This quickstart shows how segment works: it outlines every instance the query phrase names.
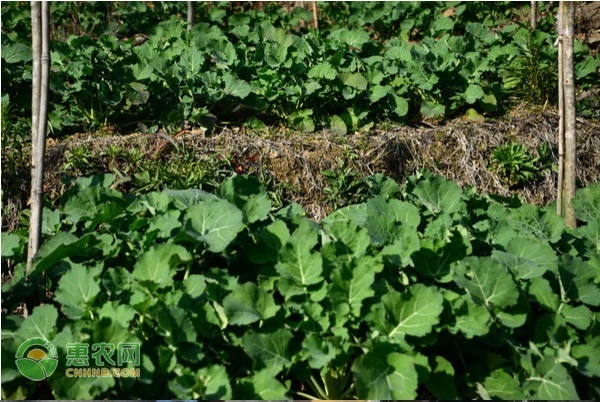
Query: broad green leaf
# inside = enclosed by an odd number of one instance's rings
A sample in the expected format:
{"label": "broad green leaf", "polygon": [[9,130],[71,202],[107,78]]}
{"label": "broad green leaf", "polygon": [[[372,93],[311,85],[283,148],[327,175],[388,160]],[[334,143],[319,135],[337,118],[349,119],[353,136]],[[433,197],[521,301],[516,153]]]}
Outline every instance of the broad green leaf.
{"label": "broad green leaf", "polygon": [[573,203],[574,208],[578,219],[588,222],[600,219],[600,183],[597,183],[586,188],[577,190]]}
{"label": "broad green leaf", "polygon": [[550,245],[546,242],[541,240],[530,238],[514,238],[508,242],[505,252],[496,250],[492,251],[492,258],[498,261],[511,270],[516,279],[530,279],[540,277],[548,270],[556,271],[556,265],[558,261],[556,254]]}
{"label": "broad green leaf", "polygon": [[56,322],[58,318],[58,313],[55,307],[50,304],[46,304],[42,306],[38,306],[34,308],[32,314],[25,319],[18,331],[18,334],[23,341],[31,338],[37,337],[50,340],[56,331]]}
{"label": "broad green leaf", "polygon": [[366,43],[370,41],[370,37],[368,33],[364,30],[360,29],[354,29],[352,30],[343,30],[340,35],[340,40],[348,45],[348,46],[360,49]]}
{"label": "broad green leaf", "polygon": [[325,61],[325,62],[318,64],[309,70],[308,75],[309,78],[319,78],[319,79],[323,78],[329,80],[334,80],[337,75],[337,71],[332,67],[330,63]]}
{"label": "broad green leaf", "polygon": [[153,289],[167,287],[173,285],[173,277],[175,274],[175,267],[181,263],[191,260],[191,255],[183,246],[167,243],[154,246],[140,256],[134,267],[133,274],[133,278],[143,282],[151,283]]}
{"label": "broad green leaf", "polygon": [[378,244],[385,244],[394,240],[398,231],[399,223],[405,225],[415,228],[419,225],[420,221],[418,210],[414,205],[394,199],[388,200],[382,197],[376,197],[369,200],[367,204],[367,217],[365,225],[369,231],[372,241]]}
{"label": "broad green leaf", "polygon": [[504,218],[513,231],[517,231],[520,235],[533,237],[553,243],[559,241],[561,237],[565,227],[563,220],[555,211],[547,209],[545,210],[533,205],[529,205],[525,204],[518,208],[511,210],[509,216]]}
{"label": "broad green leaf", "polygon": [[360,317],[362,305],[364,300],[374,295],[374,291],[371,287],[375,279],[375,273],[383,271],[383,265],[379,259],[369,256],[363,256],[353,261],[340,269],[335,269],[332,275],[332,287],[328,294],[329,297],[333,303],[344,303],[348,305],[352,314],[356,317]]}
{"label": "broad green leaf", "polygon": [[432,277],[437,281],[443,283],[451,282],[453,274],[450,268],[452,263],[463,259],[467,254],[467,248],[461,236],[456,232],[451,238],[450,242],[434,239],[425,238],[421,240],[420,249],[413,253],[411,257],[414,263],[414,267],[416,271],[428,277]]}
{"label": "broad green leaf", "polygon": [[413,357],[395,352],[390,351],[391,348],[379,347],[356,359],[352,367],[357,391],[357,395],[360,399],[379,400],[410,400],[415,399],[417,395],[416,391],[418,384],[418,376]]}
{"label": "broad green leaf", "polygon": [[74,223],[77,223],[83,220],[88,220],[92,223],[111,222],[122,215],[124,210],[123,206],[124,199],[122,194],[114,190],[98,185],[94,185],[79,189],[75,194],[66,201],[64,208],[64,212],[67,219]]}
{"label": "broad green leaf", "polygon": [[452,30],[454,27],[454,22],[451,18],[443,16],[438,16],[433,23],[432,27],[434,31],[439,32],[439,31]]}
{"label": "broad green leaf", "polygon": [[529,377],[527,381],[535,393],[532,397],[536,399],[553,400],[580,400],[572,379],[565,367],[554,361],[554,357],[547,356],[536,365],[536,374]]}
{"label": "broad green leaf", "polygon": [[256,178],[249,176],[235,176],[224,181],[219,188],[219,194],[241,210],[244,216],[244,220],[249,223],[252,223],[266,218],[271,209],[271,203],[267,192],[263,189],[262,185]]}
{"label": "broad green leaf", "polygon": [[600,377],[600,347],[598,340],[595,345],[588,344],[572,346],[572,355],[578,362],[578,370],[588,377]]}
{"label": "broad green leaf", "polygon": [[252,91],[252,87],[247,82],[228,74],[223,79],[224,89],[224,94],[233,96],[242,99],[246,98]]}
{"label": "broad green leaf", "polygon": [[357,89],[362,91],[366,90],[368,83],[366,79],[362,74],[358,73],[350,73],[346,72],[340,74],[340,79],[343,84]]}
{"label": "broad green leaf", "polygon": [[347,127],[345,123],[341,117],[337,115],[334,115],[330,117],[330,126],[332,133],[339,135],[346,135],[347,133]]}
{"label": "broad green leaf", "polygon": [[264,228],[261,229],[255,233],[255,241],[249,249],[248,252],[250,260],[258,264],[263,264],[268,262],[275,263],[278,261],[278,257],[279,251],[285,243],[289,240],[290,236],[289,230],[284,222],[280,220],[277,220]]}
{"label": "broad green leaf", "polygon": [[14,233],[10,233],[2,232],[1,235],[1,254],[2,258],[10,258],[15,256],[17,251],[20,246],[20,237]]}
{"label": "broad green leaf", "polygon": [[267,369],[262,370],[254,373],[253,377],[242,379],[241,383],[252,387],[253,392],[252,399],[263,400],[290,400],[287,396],[287,388],[277,380],[271,370]]}
{"label": "broad green leaf", "polygon": [[132,105],[140,105],[144,104],[149,100],[150,94],[145,85],[138,82],[134,82],[129,85],[131,91],[128,92],[128,98]]}
{"label": "broad green leaf", "polygon": [[424,116],[429,117],[433,117],[433,118],[441,116],[445,114],[445,106],[438,103],[434,102],[427,101],[422,103],[420,109],[420,111]]}
{"label": "broad green leaf", "polygon": [[90,308],[96,297],[100,291],[99,281],[98,277],[102,270],[102,266],[88,267],[81,265],[71,264],[70,270],[64,273],[58,283],[58,287],[55,294],[55,300],[62,305],[62,312],[68,317],[72,319],[81,319]]}
{"label": "broad green leaf", "polygon": [[135,310],[128,305],[123,304],[119,304],[115,301],[112,302],[108,301],[98,310],[98,314],[100,318],[108,318],[122,326],[124,328],[129,328],[130,322],[134,319],[135,315]]}
{"label": "broad green leaf", "polygon": [[467,339],[469,339],[485,335],[490,331],[490,326],[489,322],[491,318],[490,314],[486,308],[478,305],[468,298],[459,297],[453,301],[452,306],[453,315],[455,319],[455,323],[449,329],[451,333],[455,334],[461,331]]}
{"label": "broad green leaf", "polygon": [[548,310],[552,312],[556,312],[558,310],[560,303],[559,297],[556,293],[552,288],[549,281],[544,278],[536,278],[532,279],[529,287],[529,291],[530,295],[534,297],[537,302]]}
{"label": "broad green leaf", "polygon": [[414,252],[420,249],[420,244],[419,235],[415,228],[403,224],[395,233],[395,240],[390,244],[384,247],[381,252],[382,256],[394,265],[404,267],[408,266],[413,262],[411,257]]}
{"label": "broad green leaf", "polygon": [[401,294],[396,292],[388,293],[382,297],[382,305],[379,305],[371,312],[367,318],[374,322],[375,326],[391,338],[404,335],[421,336],[428,334],[439,321],[439,317],[443,309],[443,297],[437,288],[427,286],[420,284],[415,284],[410,287],[408,292]]}
{"label": "broad green leaf", "polygon": [[454,281],[468,292],[476,303],[483,305],[487,307],[496,306],[501,308],[513,305],[517,303],[518,295],[517,287],[512,277],[506,268],[491,258],[479,257],[467,257],[457,265],[457,272]]}
{"label": "broad green leaf", "polygon": [[434,215],[442,213],[450,214],[456,212],[462,208],[464,204],[462,191],[459,186],[455,183],[447,180],[441,176],[433,176],[433,177],[420,181],[412,191],[412,195],[415,199],[415,202],[422,205],[426,208]]}
{"label": "broad green leaf", "polygon": [[328,234],[332,239],[332,241],[324,245],[321,250],[321,254],[330,262],[334,262],[340,265],[346,262],[350,262],[354,259],[363,256],[370,244],[370,238],[367,230],[360,227],[351,221],[335,221],[327,226],[328,230]]}
{"label": "broad green leaf", "polygon": [[595,249],[596,252],[600,253],[600,220],[596,220],[589,222],[586,226],[581,226],[577,228],[578,232],[582,234],[584,238],[588,239],[592,245],[591,249]]}
{"label": "broad green leaf", "polygon": [[254,283],[249,282],[239,286],[223,300],[223,306],[227,315],[229,323],[235,325],[246,325],[260,320],[264,320],[273,317],[281,306],[276,305],[272,295],[262,289],[257,287]]}
{"label": "broad green leaf", "polygon": [[242,346],[244,350],[254,361],[259,368],[269,368],[276,372],[281,371],[284,367],[289,366],[292,362],[291,352],[289,350],[289,344],[293,337],[292,333],[285,328],[281,328],[272,333],[259,333],[252,330],[246,332],[242,339]]}
{"label": "broad green leaf", "polygon": [[464,94],[465,100],[468,104],[473,104],[478,100],[483,98],[484,94],[484,92],[480,85],[476,84],[470,84]]}
{"label": "broad green leaf", "polygon": [[28,46],[19,42],[14,44],[2,44],[1,54],[6,63],[28,62],[32,60],[32,49]]}
{"label": "broad green leaf", "polygon": [[409,109],[409,105],[407,100],[403,97],[398,96],[394,95],[393,98],[393,103],[392,107],[395,114],[400,117],[403,117],[407,115]]}
{"label": "broad green leaf", "polygon": [[559,269],[561,282],[568,298],[575,302],[582,302],[591,306],[600,306],[600,288],[595,281],[596,277],[596,273],[590,263],[582,261],[579,257],[572,257],[568,255],[563,255]]}
{"label": "broad green leaf", "polygon": [[158,312],[157,319],[158,326],[156,331],[165,337],[165,339],[170,346],[175,346],[183,342],[195,342],[198,337],[193,324],[187,311],[177,306],[172,306],[162,309]]}
{"label": "broad green leaf", "polygon": [[489,397],[496,397],[503,400],[519,400],[523,399],[523,393],[517,379],[500,369],[498,369],[491,373],[491,375],[486,378],[484,384],[485,389]]}
{"label": "broad green leaf", "polygon": [[275,268],[282,278],[288,280],[294,285],[301,288],[319,283],[323,280],[322,273],[322,258],[320,253],[311,250],[317,242],[317,232],[305,221],[303,221],[299,227],[280,251],[279,260]]}
{"label": "broad green leaf", "polygon": [[335,350],[329,342],[322,339],[323,338],[315,333],[309,333],[302,343],[303,349],[308,357],[308,362],[311,368],[315,369],[319,369],[328,365],[335,357]]}
{"label": "broad green leaf", "polygon": [[455,371],[451,363],[443,357],[438,356],[434,358],[436,363],[432,365],[432,371],[428,379],[425,384],[428,391],[432,393],[437,398],[443,400],[457,400],[457,392],[455,380]]}
{"label": "broad green leaf", "polygon": [[32,268],[29,275],[34,276],[51,268],[60,261],[68,257],[81,256],[85,256],[89,257],[94,247],[98,243],[98,239],[92,234],[87,234],[79,238],[70,233],[60,232],[49,239],[41,246],[32,265]]}
{"label": "broad green leaf", "polygon": [[362,203],[360,204],[350,205],[339,209],[335,211],[329,215],[324,219],[324,223],[327,224],[332,223],[336,221],[351,221],[355,223],[360,226],[364,226],[367,219],[367,203]]}
{"label": "broad green leaf", "polygon": [[190,207],[186,215],[187,221],[186,228],[191,236],[206,243],[209,250],[216,253],[224,251],[229,244],[235,239],[237,235],[244,227],[242,212],[237,208],[228,202],[220,199],[208,198]]}
{"label": "broad green leaf", "polygon": [[592,321],[592,311],[584,305],[577,306],[563,305],[560,311],[560,315],[562,315],[568,323],[574,326],[579,329],[584,330],[588,328]]}
{"label": "broad green leaf", "polygon": [[182,213],[178,210],[173,209],[164,213],[159,214],[152,218],[148,227],[148,232],[158,231],[158,237],[163,238],[171,238],[172,232],[176,229],[181,228],[182,224],[179,218]]}
{"label": "broad green leaf", "polygon": [[178,190],[166,189],[161,192],[175,201],[177,205],[186,210],[191,206],[197,204],[206,199],[213,198],[213,199],[217,198],[215,195],[202,190],[196,189],[190,189]]}
{"label": "broad green leaf", "polygon": [[195,298],[200,297],[204,292],[206,288],[206,278],[201,275],[193,274],[188,277],[184,282],[185,291],[190,297]]}
{"label": "broad green leaf", "polygon": [[390,86],[388,85],[383,86],[381,85],[376,85],[371,88],[369,99],[372,103],[374,103],[387,96],[392,90]]}
{"label": "broad green leaf", "polygon": [[208,367],[204,367],[198,370],[196,380],[199,387],[202,390],[201,399],[210,400],[227,400],[232,398],[232,392],[228,374],[224,366],[218,365],[213,365]]}

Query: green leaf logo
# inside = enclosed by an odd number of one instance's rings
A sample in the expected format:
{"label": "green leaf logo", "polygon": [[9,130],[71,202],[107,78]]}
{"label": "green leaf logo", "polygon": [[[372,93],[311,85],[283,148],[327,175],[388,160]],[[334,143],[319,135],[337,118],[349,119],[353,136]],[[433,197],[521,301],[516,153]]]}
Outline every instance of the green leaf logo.
{"label": "green leaf logo", "polygon": [[40,381],[52,375],[56,369],[58,362],[58,356],[55,347],[48,341],[42,338],[31,338],[21,344],[16,353],[15,358],[17,367],[22,374],[29,379],[35,381]]}

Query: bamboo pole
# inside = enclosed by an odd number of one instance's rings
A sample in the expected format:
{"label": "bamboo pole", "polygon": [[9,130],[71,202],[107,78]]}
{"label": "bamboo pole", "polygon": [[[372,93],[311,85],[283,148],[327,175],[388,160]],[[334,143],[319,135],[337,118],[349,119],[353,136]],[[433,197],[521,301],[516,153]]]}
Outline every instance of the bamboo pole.
{"label": "bamboo pole", "polygon": [[564,217],[566,225],[572,228],[576,228],[576,217],[572,203],[576,190],[576,102],[575,95],[574,52],[574,27],[575,3],[562,0],[559,5],[558,31],[559,59],[559,111],[560,115],[559,126],[559,177],[557,201],[557,211]]}
{"label": "bamboo pole", "polygon": [[187,29],[190,30],[192,29],[194,24],[193,5],[193,1],[189,0],[187,2],[187,20],[188,24]]}
{"label": "bamboo pole", "polygon": [[538,8],[537,1],[535,0],[531,0],[531,19],[530,23],[532,29],[536,29],[537,25],[538,15]]}

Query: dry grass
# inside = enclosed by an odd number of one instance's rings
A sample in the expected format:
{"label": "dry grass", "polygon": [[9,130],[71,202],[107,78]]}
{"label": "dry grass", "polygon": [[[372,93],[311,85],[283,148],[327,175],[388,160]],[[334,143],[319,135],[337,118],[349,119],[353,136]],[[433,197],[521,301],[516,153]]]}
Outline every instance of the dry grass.
{"label": "dry grass", "polygon": [[[200,131],[182,134],[174,138],[173,142],[185,145],[186,151],[205,156],[227,155],[232,161],[232,170],[249,174],[269,174],[273,182],[285,189],[284,193],[286,200],[302,204],[309,216],[319,220],[331,212],[332,206],[327,204],[323,190],[328,183],[320,172],[347,165],[360,177],[366,177],[375,173],[383,173],[403,183],[408,176],[425,168],[456,182],[460,185],[476,187],[480,192],[508,196],[517,193],[527,202],[542,205],[550,204],[556,198],[556,174],[551,171],[545,172],[539,181],[517,188],[509,188],[489,167],[491,153],[494,147],[513,141],[525,145],[532,154],[541,143],[548,142],[556,153],[558,116],[554,110],[521,106],[501,120],[477,124],[455,120],[442,125],[415,127],[402,126],[344,136],[323,132],[308,134],[298,134],[283,130],[264,133],[248,133],[239,129],[222,129],[218,134],[206,136]],[[51,196],[57,196],[65,190],[59,182],[66,151],[76,146],[88,144],[92,152],[100,154],[112,145],[142,149],[147,159],[158,158],[165,163],[174,163],[177,156],[173,146],[161,136],[136,134],[127,136],[91,137],[80,137],[49,146],[47,155],[48,177],[47,190]],[[582,187],[600,181],[600,123],[593,121],[578,119],[578,185]],[[3,216],[3,228],[6,222]]]}

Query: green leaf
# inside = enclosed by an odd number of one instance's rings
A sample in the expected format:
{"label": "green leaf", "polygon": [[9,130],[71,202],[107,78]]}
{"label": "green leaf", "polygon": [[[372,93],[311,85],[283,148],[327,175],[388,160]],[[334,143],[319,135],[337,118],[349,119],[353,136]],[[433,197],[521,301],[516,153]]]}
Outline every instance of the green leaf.
{"label": "green leaf", "polygon": [[535,370],[537,375],[530,376],[527,381],[536,393],[533,396],[534,399],[554,400],[578,400],[580,399],[575,388],[573,381],[566,368],[559,363],[554,362],[554,357],[547,356],[537,364]]}
{"label": "green leaf", "polygon": [[163,238],[171,238],[172,232],[176,229],[181,228],[182,224],[179,218],[182,213],[178,210],[171,210],[164,213],[159,214],[152,218],[148,227],[148,232],[158,231],[158,237]]}
{"label": "green leaf", "polygon": [[567,322],[579,329],[584,330],[588,328],[591,324],[593,315],[589,308],[583,305],[577,306],[563,305],[560,310],[560,314],[564,317]]}
{"label": "green leaf", "polygon": [[92,234],[87,234],[79,238],[70,233],[60,232],[43,243],[39,250],[33,263],[29,276],[34,276],[51,268],[60,261],[68,257],[81,256],[85,256],[89,257],[94,246],[98,243],[98,239]]}
{"label": "green leaf", "polygon": [[578,257],[572,257],[568,255],[563,255],[559,269],[561,282],[568,298],[575,302],[582,302],[588,305],[595,306],[600,306],[600,289],[595,281],[597,274],[589,262],[585,262]]}
{"label": "green leaf", "polygon": [[101,265],[89,268],[82,265],[71,264],[70,270],[63,274],[58,283],[58,287],[55,294],[55,300],[62,305],[62,312],[68,317],[72,319],[81,319],[87,311],[89,311],[92,304],[100,291],[99,281],[97,278],[103,270]]}
{"label": "green leaf", "polygon": [[223,304],[229,323],[235,325],[246,325],[260,320],[264,320],[273,317],[281,307],[276,305],[272,295],[257,287],[254,283],[249,282],[239,286],[223,300]]}
{"label": "green leaf", "polygon": [[340,74],[340,78],[343,84],[357,89],[362,91],[366,90],[368,83],[366,79],[362,74],[358,73],[352,73],[346,72]]}
{"label": "green leaf", "polygon": [[513,274],[517,279],[529,279],[541,277],[547,270],[555,269],[558,259],[552,247],[546,242],[538,239],[522,238],[512,238],[509,242],[506,248],[506,252],[495,250],[492,253],[492,258],[509,268]]}
{"label": "green leaf", "polygon": [[332,133],[339,135],[346,135],[347,133],[347,127],[345,123],[341,117],[337,115],[333,115],[329,118],[330,126]]}
{"label": "green leaf", "polygon": [[464,205],[462,189],[455,183],[447,180],[441,176],[433,176],[433,177],[420,181],[416,186],[412,192],[413,199],[415,197],[415,202],[422,205],[426,208],[434,215],[442,213],[451,214],[461,209]]}
{"label": "green leaf", "polygon": [[280,251],[279,260],[275,268],[282,278],[299,288],[301,292],[308,286],[323,282],[322,271],[322,258],[320,253],[312,251],[317,242],[317,233],[315,229],[309,225],[305,220],[300,225]]}
{"label": "green leaf", "polygon": [[394,112],[397,116],[402,117],[406,116],[408,114],[409,106],[408,102],[405,98],[394,95],[393,98],[394,101],[392,106]]}
{"label": "green leaf", "polygon": [[451,363],[443,357],[438,356],[434,358],[436,363],[432,365],[432,371],[425,384],[427,388],[437,399],[446,400],[457,400],[457,391],[455,381],[455,371]]}
{"label": "green leaf", "polygon": [[232,392],[228,374],[224,366],[218,365],[211,365],[213,366],[204,367],[198,370],[196,382],[201,390],[201,399],[210,400],[228,400],[232,398]]}
{"label": "green leaf", "polygon": [[522,400],[524,397],[518,380],[501,369],[499,369],[494,371],[485,379],[484,386],[487,393],[490,397],[496,397],[503,400]]}
{"label": "green leaf", "polygon": [[394,199],[388,200],[380,196],[369,200],[367,204],[367,217],[365,225],[368,230],[373,242],[377,244],[385,244],[390,242],[395,239],[399,226],[406,225],[416,229],[420,222],[420,216],[418,210],[414,205]]}
{"label": "green leaf", "polygon": [[529,287],[529,292],[534,298],[537,302],[548,310],[552,312],[556,312],[559,308],[560,302],[559,298],[555,291],[552,288],[549,281],[544,278],[536,278],[531,280],[531,283]]}
{"label": "green leaf", "polygon": [[360,49],[366,43],[370,41],[370,36],[365,30],[359,29],[348,30],[344,29],[339,36],[341,41],[347,44],[348,46],[358,48]]}
{"label": "green leaf", "polygon": [[415,399],[417,395],[416,391],[418,384],[418,377],[413,357],[395,352],[391,352],[391,348],[387,347],[377,347],[355,360],[352,369],[354,375],[358,398],[362,399],[377,400],[410,400]]}
{"label": "green leaf", "polygon": [[491,318],[490,314],[486,308],[478,305],[468,298],[458,297],[452,303],[452,309],[455,321],[449,330],[454,334],[462,332],[467,339],[483,336],[490,331],[490,326],[489,322]]}
{"label": "green leaf", "polygon": [[450,243],[443,240],[425,238],[421,240],[421,244],[420,249],[413,253],[411,257],[414,263],[414,267],[416,271],[426,276],[434,278],[437,282],[446,283],[451,281],[453,274],[450,267],[453,262],[463,259],[467,254],[467,248],[462,237],[456,232],[451,238]]}
{"label": "green leaf", "polygon": [[501,308],[516,304],[518,300],[518,292],[517,287],[510,274],[505,267],[490,258],[482,257],[468,257],[458,263],[456,275],[454,281],[468,292],[476,303],[483,305],[489,308],[493,305]]}
{"label": "green leaf", "polygon": [[589,377],[600,377],[600,348],[597,340],[595,345],[588,344],[582,345],[575,345],[572,349],[572,355],[578,362],[578,368],[580,372]]}
{"label": "green leaf", "polygon": [[438,16],[435,20],[432,26],[433,30],[437,32],[449,30],[452,30],[454,27],[454,22],[451,18],[443,16]]}
{"label": "green leaf", "polygon": [[445,106],[435,102],[426,101],[428,102],[423,102],[420,108],[420,111],[424,116],[433,118],[445,115]]}
{"label": "green leaf", "polygon": [[251,223],[265,219],[271,210],[271,203],[268,194],[264,190],[262,184],[255,178],[251,176],[233,176],[222,183],[219,189],[219,194],[241,210],[244,216],[246,222]]}
{"label": "green leaf", "polygon": [[33,57],[32,53],[32,49],[28,46],[19,42],[14,44],[2,44],[1,54],[6,63],[10,64],[20,62],[27,62],[31,61]]}
{"label": "green leaf", "polygon": [[382,298],[382,304],[377,306],[367,318],[373,322],[377,328],[386,333],[388,337],[392,338],[405,335],[422,336],[428,334],[439,321],[439,317],[443,309],[443,297],[435,287],[430,287],[420,284],[415,284],[409,288],[409,290],[403,294],[395,292],[386,294]]}
{"label": "green leaf", "polygon": [[308,78],[314,78],[331,80],[335,79],[337,75],[337,71],[332,67],[330,63],[325,61],[325,62],[318,64],[310,69],[308,73]]}
{"label": "green leaf", "polygon": [[252,358],[259,368],[270,368],[275,372],[279,372],[285,367],[291,365],[291,354],[289,347],[290,342],[293,337],[292,333],[285,328],[281,328],[272,333],[259,333],[252,330],[246,332],[242,339],[242,346],[245,352]]}
{"label": "green leaf", "polygon": [[42,338],[50,341],[56,330],[56,324],[58,317],[58,313],[55,307],[49,304],[41,306],[38,306],[33,309],[33,313],[26,318],[21,325],[18,331],[18,335],[24,340],[36,337]]}
{"label": "green leaf", "polygon": [[195,342],[197,338],[197,334],[194,328],[194,326],[186,310],[176,306],[170,306],[160,310],[157,316],[157,322],[158,324],[156,332],[165,337],[168,344],[172,346],[175,346],[183,342]]}
{"label": "green leaf", "polygon": [[237,78],[229,74],[228,74],[223,77],[224,89],[224,94],[233,96],[242,99],[246,98],[252,91],[252,87],[247,82]]}
{"label": "green leaf", "polygon": [[130,323],[135,317],[135,310],[131,307],[127,305],[123,304],[118,304],[118,300],[113,302],[108,301],[98,310],[98,314],[100,318],[107,318],[120,325],[124,328],[129,328]]}
{"label": "green leaf", "polygon": [[245,385],[247,384],[251,386],[254,392],[253,399],[268,400],[288,400],[287,393],[287,388],[277,380],[271,370],[267,369],[255,372],[253,376],[242,380],[241,383]]}
{"label": "green leaf", "polygon": [[314,333],[309,333],[303,341],[302,346],[307,355],[309,360],[308,362],[311,368],[315,369],[319,369],[328,365],[335,357],[335,350],[330,343],[323,340],[321,336]]}
{"label": "green leaf", "polygon": [[235,239],[237,235],[244,227],[243,220],[243,215],[240,210],[225,200],[208,198],[195,205],[190,207],[186,215],[186,229],[191,236],[207,244],[209,250],[216,253],[224,251],[229,244]]}
{"label": "green leaf", "polygon": [[20,246],[20,237],[14,233],[10,233],[2,232],[1,235],[1,254],[2,258],[10,258],[15,256]]}
{"label": "green leaf", "polygon": [[364,300],[374,295],[374,291],[371,287],[375,279],[375,273],[383,271],[383,265],[379,259],[369,256],[363,256],[353,261],[342,268],[334,270],[332,274],[332,286],[329,292],[329,297],[334,304],[343,303],[348,305],[352,314],[356,317],[360,317],[362,305]]}
{"label": "green leaf", "polygon": [[481,86],[477,84],[470,84],[464,94],[465,100],[468,104],[473,104],[478,100],[483,98],[484,96],[484,92]]}
{"label": "green leaf", "polygon": [[150,94],[145,85],[137,82],[134,82],[129,85],[131,89],[128,93],[128,98],[132,105],[140,105],[144,104],[149,100]]}
{"label": "green leaf", "polygon": [[193,298],[197,298],[201,296],[204,292],[206,288],[206,278],[201,275],[194,274],[189,276],[185,281],[184,284],[185,291],[189,296]]}
{"label": "green leaf", "polygon": [[577,190],[575,197],[573,200],[573,206],[575,210],[577,218],[584,221],[589,222],[600,219],[600,183],[597,183],[586,188]]}
{"label": "green leaf", "polygon": [[387,96],[392,90],[390,86],[388,85],[383,86],[381,85],[376,85],[371,88],[371,91],[369,99],[372,103],[374,103]]}
{"label": "green leaf", "polygon": [[167,243],[154,246],[140,256],[134,267],[133,276],[137,280],[153,284],[152,289],[173,286],[173,277],[175,274],[175,267],[181,263],[191,260],[191,255],[183,246]]}

